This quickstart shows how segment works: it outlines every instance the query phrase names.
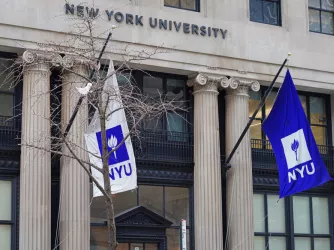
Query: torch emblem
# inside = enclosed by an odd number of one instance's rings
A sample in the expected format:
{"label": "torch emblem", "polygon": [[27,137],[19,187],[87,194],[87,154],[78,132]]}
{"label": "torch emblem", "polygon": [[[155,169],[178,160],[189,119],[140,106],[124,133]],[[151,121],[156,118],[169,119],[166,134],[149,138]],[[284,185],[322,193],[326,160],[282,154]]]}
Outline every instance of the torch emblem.
{"label": "torch emblem", "polygon": [[[111,151],[112,150],[116,147],[118,142],[117,143],[117,138],[111,134],[110,138],[108,140],[108,145],[110,149],[111,147]],[[115,159],[117,159],[116,150],[113,152]]]}
{"label": "torch emblem", "polygon": [[296,161],[298,161],[298,157],[297,152],[299,147],[299,143],[298,140],[294,139],[293,144],[292,142],[291,147],[292,151],[294,151],[296,157]]}

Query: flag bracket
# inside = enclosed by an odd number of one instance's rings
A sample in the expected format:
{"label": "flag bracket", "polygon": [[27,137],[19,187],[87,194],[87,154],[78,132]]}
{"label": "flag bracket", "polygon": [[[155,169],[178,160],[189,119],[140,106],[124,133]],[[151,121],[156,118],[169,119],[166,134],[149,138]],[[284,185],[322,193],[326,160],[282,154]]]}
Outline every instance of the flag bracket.
{"label": "flag bracket", "polygon": [[235,145],[231,151],[224,164],[223,163],[223,168],[227,170],[228,170],[232,167],[230,163],[231,160],[240,144],[255,118],[260,109],[262,108],[267,98],[271,92],[278,77],[286,63],[287,63],[289,56],[291,56],[291,53],[288,53],[288,57],[283,62],[270,85],[266,91],[259,104],[254,112],[252,116],[249,120],[243,131],[237,141]]}
{"label": "flag bracket", "polygon": [[229,163],[224,163],[222,167],[226,170],[228,170],[233,166]]}

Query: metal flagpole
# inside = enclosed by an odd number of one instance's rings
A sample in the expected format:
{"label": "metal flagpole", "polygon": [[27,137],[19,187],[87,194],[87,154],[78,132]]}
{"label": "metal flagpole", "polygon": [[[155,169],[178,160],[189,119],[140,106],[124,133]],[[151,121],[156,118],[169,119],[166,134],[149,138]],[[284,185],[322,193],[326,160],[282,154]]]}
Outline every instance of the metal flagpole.
{"label": "metal flagpole", "polygon": [[[80,97],[76,105],[72,115],[66,128],[64,133],[64,137],[65,139],[72,125],[75,118],[82,103],[83,99],[86,96],[80,96]],[[108,36],[101,51],[97,60],[97,65],[98,65],[104,52],[107,45],[112,35],[112,32],[109,32]],[[89,77],[91,80],[95,72],[95,69],[93,69]]]}
{"label": "metal flagpole", "polygon": [[291,57],[291,53],[289,53],[287,58],[284,61],[267,90],[266,91],[257,108],[248,122],[242,133],[236,143],[231,152],[226,160],[224,164],[224,168],[228,169],[231,168],[230,160],[231,160],[235,152],[243,139],[249,128],[256,116],[259,110],[261,109],[265,102],[268,96],[272,90],[277,79],[283,68],[287,62],[289,57],[290,55]]}

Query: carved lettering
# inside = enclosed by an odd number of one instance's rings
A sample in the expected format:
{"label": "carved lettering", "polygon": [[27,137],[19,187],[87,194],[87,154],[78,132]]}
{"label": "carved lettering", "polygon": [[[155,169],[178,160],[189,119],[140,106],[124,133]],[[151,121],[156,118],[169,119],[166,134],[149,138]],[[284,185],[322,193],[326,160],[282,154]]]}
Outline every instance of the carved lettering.
{"label": "carved lettering", "polygon": [[124,20],[124,15],[120,12],[116,12],[118,13],[115,13],[114,17],[116,21],[120,23]]}
{"label": "carved lettering", "polygon": [[139,25],[143,26],[142,20],[143,16],[140,16],[136,15],[135,21],[136,25]]}
{"label": "carved lettering", "polygon": [[162,29],[162,26],[166,31],[167,29],[167,20],[165,20],[159,19],[159,28]]}
{"label": "carved lettering", "polygon": [[74,13],[74,5],[72,4],[73,5],[69,5],[67,2],[65,5],[65,10],[67,15],[69,12],[73,15]]}
{"label": "carved lettering", "polygon": [[110,13],[107,9],[106,11],[108,18],[108,20],[111,21],[111,18],[113,14],[113,11],[110,11]]}
{"label": "carved lettering", "polygon": [[193,24],[191,26],[192,30],[192,34],[197,34],[198,36],[198,29],[199,27],[197,25]]}
{"label": "carved lettering", "polygon": [[220,29],[220,30],[222,34],[222,38],[225,39],[227,32],[227,30]]}
{"label": "carved lettering", "polygon": [[152,17],[150,17],[149,20],[150,25],[152,28],[156,28],[157,24],[157,18],[154,18],[154,25],[152,22]]}
{"label": "carved lettering", "polygon": [[133,15],[131,14],[126,14],[126,24],[134,24],[133,21]]}
{"label": "carved lettering", "polygon": [[[179,22],[171,20],[154,18],[155,17],[149,17],[148,23],[151,28],[155,28],[159,27],[159,29],[172,31],[174,26],[176,33],[183,29],[183,33],[188,34],[206,36],[210,37],[213,35],[216,39],[221,33],[221,38],[224,39],[227,37],[227,30],[201,25]],[[114,12],[114,10],[105,10],[107,17],[110,22],[113,17],[117,23],[122,23],[124,20],[126,24],[130,24],[140,26],[144,26],[143,20],[143,16],[130,14],[131,13]],[[66,3],[65,6],[65,13],[72,15],[76,14],[77,16],[82,17],[86,15],[91,18],[96,18],[100,12],[99,8],[95,8],[86,6],[78,5],[76,6],[72,4]]]}
{"label": "carved lettering", "polygon": [[218,28],[212,28],[212,29],[214,33],[214,35],[216,38],[219,30]]}
{"label": "carved lettering", "polygon": [[200,29],[201,32],[199,33],[203,36],[205,36],[207,34],[206,27],[207,26],[201,26]]}
{"label": "carved lettering", "polygon": [[94,18],[97,17],[98,13],[99,13],[99,9],[97,8],[98,9],[90,8],[90,10],[87,6],[86,9],[86,11],[90,18]]}
{"label": "carved lettering", "polygon": [[183,29],[184,33],[190,33],[190,24],[186,23],[183,23]]}
{"label": "carved lettering", "polygon": [[175,28],[177,32],[180,30],[182,23],[180,22],[178,23],[174,21],[173,23],[174,23]]}

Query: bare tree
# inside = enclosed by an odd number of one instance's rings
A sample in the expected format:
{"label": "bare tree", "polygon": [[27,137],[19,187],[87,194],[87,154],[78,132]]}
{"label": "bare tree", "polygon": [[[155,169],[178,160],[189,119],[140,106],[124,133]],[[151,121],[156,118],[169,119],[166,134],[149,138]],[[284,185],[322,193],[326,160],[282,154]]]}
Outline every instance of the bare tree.
{"label": "bare tree", "polygon": [[[46,53],[52,56],[43,58],[43,63],[50,62],[60,73],[59,82],[53,87],[50,93],[54,100],[51,109],[51,125],[57,130],[51,137],[52,147],[48,148],[36,146],[37,142],[33,144],[21,141],[21,145],[31,147],[50,152],[61,157],[75,159],[89,176],[92,181],[102,193],[104,197],[107,214],[108,240],[108,250],[115,250],[117,246],[115,218],[111,188],[111,183],[109,175],[110,171],[108,161],[109,157],[130,137],[140,139],[140,128],[144,121],[154,122],[171,112],[183,109],[179,102],[166,97],[160,93],[153,98],[143,94],[134,79],[127,77],[126,72],[131,72],[133,63],[152,58],[158,54],[167,52],[159,48],[137,51],[126,45],[122,52],[118,51],[118,56],[122,56],[115,68],[110,74],[106,74],[106,69],[96,60],[103,46],[106,35],[112,30],[101,31],[101,27],[96,27],[96,21],[101,16],[85,15],[80,17],[76,17],[76,21],[73,25],[73,31],[66,35],[67,39],[63,41],[41,42],[35,50]],[[64,86],[62,72],[69,72],[77,76],[74,80],[84,86],[88,83],[92,84],[90,91],[84,98],[91,110],[89,120],[98,119],[101,127],[102,143],[102,154],[96,156],[102,160],[104,166],[100,167],[82,158],[76,153],[78,149],[85,150],[88,155],[87,149],[73,143],[64,133],[64,128],[69,124],[62,124],[59,120],[59,115],[61,111],[61,104],[58,93]],[[117,110],[110,111],[107,107],[110,102],[119,102],[126,115],[129,128],[129,132],[117,146],[108,151],[106,132],[106,122]],[[8,79],[14,85],[20,81],[26,67],[26,60],[16,60],[10,67],[6,67],[6,71],[10,72]],[[75,58],[83,61],[90,65],[91,78],[86,74],[73,70],[68,58]],[[126,79],[117,89],[104,87],[107,81],[115,75]],[[91,168],[95,169],[103,175],[104,186],[100,185],[99,181],[92,175]],[[107,46],[106,52],[112,54],[111,46]],[[66,64],[63,58],[58,55],[66,55]],[[50,139],[46,135],[44,135],[44,139]],[[82,123],[89,123],[88,119]],[[67,80],[65,84],[71,84]],[[43,140],[41,137],[35,140]]]}

